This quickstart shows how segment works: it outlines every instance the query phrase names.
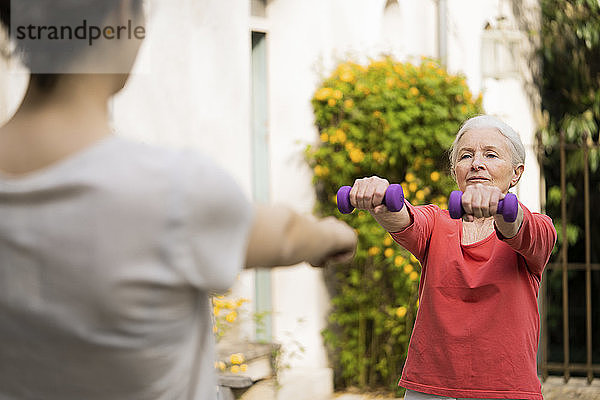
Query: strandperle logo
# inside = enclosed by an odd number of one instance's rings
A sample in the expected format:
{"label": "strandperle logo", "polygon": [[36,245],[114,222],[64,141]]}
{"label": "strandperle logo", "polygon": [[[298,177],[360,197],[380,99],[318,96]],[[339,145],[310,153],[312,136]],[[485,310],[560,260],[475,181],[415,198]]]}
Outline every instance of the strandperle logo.
{"label": "strandperle logo", "polygon": [[101,27],[89,24],[84,18],[80,25],[73,26],[67,25],[57,26],[21,25],[16,27],[16,40],[45,40],[54,41],[83,40],[87,41],[88,45],[92,46],[95,41],[103,39],[110,40],[120,40],[124,39],[131,40],[143,40],[146,36],[146,30],[144,26],[134,25],[130,19],[126,25],[111,26],[109,25]]}

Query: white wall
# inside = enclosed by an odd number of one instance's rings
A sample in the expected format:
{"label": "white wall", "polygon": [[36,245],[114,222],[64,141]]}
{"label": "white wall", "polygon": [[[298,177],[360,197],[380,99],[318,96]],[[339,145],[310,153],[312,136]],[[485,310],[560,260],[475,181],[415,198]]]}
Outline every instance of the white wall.
{"label": "white wall", "polygon": [[167,146],[184,146],[202,150],[230,169],[240,183],[249,194],[251,176],[249,147],[250,143],[249,76],[246,72],[249,68],[248,7],[239,6],[245,3],[235,0],[179,0],[175,2],[167,0],[153,0],[151,4],[148,31],[148,39],[141,50],[137,66],[143,65],[148,71],[133,74],[126,88],[114,101],[114,123],[119,132],[124,135]]}
{"label": "white wall", "polygon": [[[521,32],[524,39],[517,57],[520,70],[516,74],[495,78],[482,76],[482,57],[481,53],[483,28],[489,21],[494,27],[498,25],[496,19],[500,14],[506,17],[504,24],[509,30],[519,30],[510,2],[501,0],[448,0],[448,69],[452,72],[461,72],[466,75],[468,84],[474,93],[481,91],[483,95],[485,112],[499,117],[519,132],[526,149],[526,166],[524,174],[516,190],[520,200],[533,211],[540,211],[540,173],[534,149],[536,125],[536,114],[540,107],[539,98],[532,98],[527,92],[527,86],[532,84],[531,72],[527,70],[527,57],[529,50],[526,32]],[[531,23],[535,24],[537,5],[536,0],[527,0],[522,3]]]}

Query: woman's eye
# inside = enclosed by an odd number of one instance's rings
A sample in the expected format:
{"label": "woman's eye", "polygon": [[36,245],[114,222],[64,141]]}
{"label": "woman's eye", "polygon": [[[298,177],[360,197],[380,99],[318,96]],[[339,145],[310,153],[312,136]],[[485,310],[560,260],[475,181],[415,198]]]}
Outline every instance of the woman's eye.
{"label": "woman's eye", "polygon": [[488,153],[487,156],[489,158],[497,158],[498,156],[496,154],[492,153]]}
{"label": "woman's eye", "polygon": [[462,160],[468,158],[472,157],[471,156],[470,154],[464,154],[460,156],[459,159]]}

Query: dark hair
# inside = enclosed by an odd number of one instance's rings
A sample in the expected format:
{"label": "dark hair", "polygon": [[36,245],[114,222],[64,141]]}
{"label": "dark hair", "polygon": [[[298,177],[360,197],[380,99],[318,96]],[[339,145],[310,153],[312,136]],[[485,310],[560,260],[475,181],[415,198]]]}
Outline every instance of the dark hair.
{"label": "dark hair", "polygon": [[[89,23],[98,25],[102,23],[113,10],[122,4],[124,0],[21,0],[12,2],[12,8],[20,8],[19,12],[26,11],[29,20],[40,26],[48,25],[48,21],[60,20],[62,16],[80,10],[90,16]],[[86,43],[75,43],[71,46],[49,48],[40,41],[21,41],[14,43],[12,52],[9,50],[11,41],[11,0],[0,0],[0,23],[5,28],[9,42],[6,47],[1,49],[3,54],[10,56],[15,53],[20,57],[25,65],[31,69],[31,65],[42,65],[51,66],[57,71],[68,65],[87,48]],[[49,74],[31,73],[30,83],[43,91],[51,91],[61,77],[60,73]],[[138,12],[141,8],[143,0],[131,0],[133,12]],[[12,12],[18,11],[13,9]]]}
{"label": "dark hair", "polygon": [[10,11],[11,7],[10,6],[11,0],[0,0],[0,24],[4,26],[9,32],[10,30]]}

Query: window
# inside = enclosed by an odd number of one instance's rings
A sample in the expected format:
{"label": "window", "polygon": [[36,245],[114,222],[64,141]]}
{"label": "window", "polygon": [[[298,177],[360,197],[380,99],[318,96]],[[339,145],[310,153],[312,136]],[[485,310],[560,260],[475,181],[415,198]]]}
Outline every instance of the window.
{"label": "window", "polygon": [[522,35],[520,32],[504,28],[492,28],[490,24],[487,24],[482,35],[482,72],[483,78],[492,78],[499,79],[517,76],[519,72],[519,58],[521,49]]}
{"label": "window", "polygon": [[[252,187],[254,201],[260,203],[267,203],[270,197],[269,186],[269,151],[268,134],[267,71],[267,58],[266,33],[253,31],[251,35],[252,45],[251,68],[252,86],[251,92],[252,98],[252,135],[253,183]],[[256,326],[256,340],[261,341],[270,341],[272,321],[270,313],[272,309],[271,292],[271,280],[270,269],[255,269],[255,310],[258,315],[265,315],[262,326]]]}

